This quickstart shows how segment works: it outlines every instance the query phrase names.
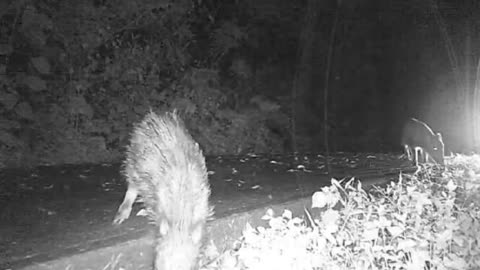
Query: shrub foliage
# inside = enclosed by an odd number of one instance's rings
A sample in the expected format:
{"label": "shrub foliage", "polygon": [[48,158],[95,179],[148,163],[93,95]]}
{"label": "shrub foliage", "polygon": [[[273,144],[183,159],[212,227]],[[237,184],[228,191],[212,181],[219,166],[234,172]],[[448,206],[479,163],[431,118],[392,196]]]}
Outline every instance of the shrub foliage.
{"label": "shrub foliage", "polygon": [[[282,144],[266,123],[272,112],[265,113],[259,105],[250,101],[255,82],[252,59],[257,59],[255,65],[259,75],[269,66],[264,63],[286,58],[272,51],[270,44],[279,44],[276,52],[289,50],[297,35],[293,28],[296,24],[295,13],[288,8],[297,5],[281,0],[281,6],[264,0],[265,10],[250,2],[225,1],[101,0],[67,0],[63,1],[37,0],[10,1],[0,3],[0,115],[0,167],[28,165],[111,161],[119,158],[132,123],[150,109],[161,110],[176,107],[184,113],[194,132],[209,153],[236,153],[254,149],[261,152],[278,151]],[[278,31],[281,25],[287,26],[288,34],[277,35],[271,31]],[[250,48],[253,54],[241,53]],[[264,103],[273,102],[263,97]]]}
{"label": "shrub foliage", "polygon": [[[471,200],[478,197],[478,185],[467,189],[463,188],[465,182],[479,182],[478,157],[457,156],[450,163],[445,171],[440,171],[426,167],[414,175],[401,174],[398,182],[393,182],[385,188],[377,188],[375,192],[367,193],[360,184],[354,184],[353,180],[342,183],[333,179],[331,185],[314,194],[312,200],[313,211],[308,212],[307,219],[292,217],[292,213],[287,210],[281,216],[277,216],[270,210],[265,217],[269,224],[269,228],[247,226],[239,250],[224,255],[223,263],[231,269],[432,269],[478,269],[480,265],[479,230],[480,213],[477,200]],[[469,170],[466,175],[465,168]]]}

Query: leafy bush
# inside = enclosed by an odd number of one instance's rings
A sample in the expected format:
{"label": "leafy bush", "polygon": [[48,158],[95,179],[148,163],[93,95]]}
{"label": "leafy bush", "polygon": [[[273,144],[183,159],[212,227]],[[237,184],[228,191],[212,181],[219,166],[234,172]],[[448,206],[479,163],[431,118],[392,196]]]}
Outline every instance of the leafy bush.
{"label": "leafy bush", "polygon": [[183,113],[183,117],[187,123],[191,132],[207,154],[237,154],[252,151],[258,153],[283,152],[282,136],[277,135],[266,125],[270,120],[282,126],[288,126],[288,123],[282,122],[286,117],[278,111],[279,107],[276,103],[261,97],[254,97],[247,103],[235,109],[228,105],[234,97],[224,94],[229,91],[220,86],[218,72],[208,69],[190,69],[179,81],[174,83],[167,89],[162,92],[161,101],[160,107],[171,109],[176,108]]}
{"label": "leafy bush", "polygon": [[[275,12],[237,13],[236,9],[251,10],[252,6],[230,2],[208,3],[201,1],[150,1],[138,0],[104,1],[68,0],[57,2],[28,0],[19,2],[6,1],[0,9],[0,55],[4,61],[0,65],[0,114],[3,119],[0,123],[0,167],[16,167],[30,165],[113,161],[119,159],[132,124],[151,109],[160,110],[175,108],[184,113],[190,127],[208,154],[234,154],[252,150],[261,152],[282,151],[281,136],[273,133],[267,124],[276,112],[269,110],[266,116],[264,108],[249,104],[252,72],[251,61],[237,61],[248,57],[233,53],[266,36],[260,32],[252,36],[253,21],[246,18],[241,23],[233,17],[241,14],[261,18],[262,31],[272,30],[265,23],[278,24],[278,12],[291,13],[273,3],[268,9]],[[233,60],[231,67],[234,83],[227,87],[218,74],[222,58]],[[271,57],[284,58],[272,55],[271,46],[263,46],[262,53],[267,51]],[[215,17],[218,9],[227,12],[225,17]],[[290,39],[296,38],[296,31],[291,31]],[[286,22],[293,21],[291,14]]]}
{"label": "leafy bush", "polygon": [[480,234],[478,230],[480,215],[478,200],[471,200],[471,196],[478,193],[478,188],[471,190],[464,190],[461,184],[464,180],[461,167],[473,169],[469,177],[471,181],[479,182],[478,157],[464,157],[456,156],[445,172],[424,168],[419,174],[411,175],[401,174],[398,183],[392,183],[384,189],[378,189],[374,196],[362,190],[361,184],[354,185],[352,179],[344,185],[333,179],[332,184],[313,195],[312,203],[313,211],[307,220],[292,217],[291,212],[285,211],[282,216],[276,216],[270,210],[265,217],[269,223],[269,228],[260,227],[255,229],[247,225],[239,250],[223,255],[222,268],[235,269],[478,269],[480,265]]}

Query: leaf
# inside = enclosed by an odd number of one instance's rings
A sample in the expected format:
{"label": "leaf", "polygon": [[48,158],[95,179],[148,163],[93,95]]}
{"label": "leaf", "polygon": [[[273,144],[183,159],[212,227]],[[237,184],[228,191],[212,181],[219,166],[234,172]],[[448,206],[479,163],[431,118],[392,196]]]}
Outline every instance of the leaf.
{"label": "leaf", "polygon": [[8,146],[13,147],[17,147],[22,145],[24,143],[17,138],[17,137],[12,135],[11,133],[4,130],[0,130],[0,142]]}
{"label": "leaf", "polygon": [[27,28],[35,28],[48,30],[52,28],[53,24],[49,17],[44,14],[38,12],[34,6],[33,5],[29,5],[24,11],[22,17],[22,27]]}
{"label": "leaf", "polygon": [[403,231],[404,231],[402,227],[398,226],[390,226],[392,227],[387,227],[387,229],[393,237],[395,237],[403,233]]}
{"label": "leaf", "polygon": [[383,228],[390,227],[392,225],[392,221],[383,216],[380,216],[378,221],[377,222],[376,226]]}
{"label": "leaf", "polygon": [[282,219],[278,218],[273,218],[269,220],[269,226],[274,229],[279,229],[279,230],[285,227],[285,224]]}
{"label": "leaf", "polygon": [[374,240],[378,238],[378,228],[370,228],[372,229],[368,229],[364,230],[362,237],[363,237],[362,240],[371,241],[369,240]]}
{"label": "leaf", "polygon": [[22,21],[22,30],[24,35],[32,44],[32,45],[40,47],[46,44],[47,37],[44,32],[44,30],[48,30],[52,28],[52,24],[50,20],[46,15],[37,13],[36,9],[32,6],[28,6],[23,12]]}
{"label": "leaf", "polygon": [[421,213],[423,211],[423,207],[426,205],[431,205],[432,203],[432,201],[428,198],[428,194],[417,192],[413,192],[412,197],[414,197],[416,201],[415,208],[416,206],[417,213]]}
{"label": "leaf", "polygon": [[428,253],[424,251],[416,251],[411,253],[412,259],[411,257],[411,262],[408,264],[407,269],[410,270],[410,269],[415,270],[422,270],[424,269],[425,261],[427,261],[429,258]]}
{"label": "leaf", "polygon": [[322,222],[326,231],[330,233],[334,233],[334,232],[338,231],[338,220],[340,219],[340,215],[338,211],[330,209],[327,209],[322,215]]}
{"label": "leaf", "polygon": [[[8,11],[8,7],[10,3],[7,1],[0,1],[0,17],[2,17],[3,19],[3,17]],[[20,1],[19,1],[17,2],[22,2]]]}
{"label": "leaf", "polygon": [[447,185],[447,189],[451,192],[455,190],[457,187],[457,185],[452,181],[454,180],[450,179]]}
{"label": "leaf", "polygon": [[240,45],[240,41],[243,40],[246,35],[239,26],[230,21],[225,21],[219,28],[214,31],[213,41],[213,45],[211,50],[211,54],[215,57],[221,57],[232,49],[236,48]]}
{"label": "leaf", "polygon": [[445,257],[443,261],[445,266],[452,269],[467,269],[467,264],[465,260],[455,254],[450,253]]}
{"label": "leaf", "polygon": [[440,249],[444,249],[448,247],[449,243],[453,236],[453,232],[451,230],[447,229],[440,233],[437,233],[436,238],[436,244]]}
{"label": "leaf", "polygon": [[93,108],[88,103],[85,99],[84,97],[79,95],[80,96],[70,96],[69,99],[68,108],[70,112],[70,113],[75,114],[83,115],[89,118],[93,118]]}
{"label": "leaf", "polygon": [[337,189],[334,185],[340,183],[336,182],[333,182],[337,180],[332,179],[332,186],[327,186],[322,188],[322,191],[317,192],[316,191],[312,197],[312,208],[322,208],[326,206],[331,207],[335,206],[340,200],[341,198],[339,193]]}
{"label": "leaf", "polygon": [[6,130],[15,129],[19,129],[20,127],[20,123],[17,121],[13,121],[5,119],[0,119],[0,129]]}
{"label": "leaf", "polygon": [[31,59],[31,61],[36,70],[42,74],[50,74],[50,65],[48,61],[45,57],[41,56],[40,57],[36,57]]}
{"label": "leaf", "polygon": [[411,249],[416,246],[417,246],[417,244],[414,240],[410,239],[403,239],[405,240],[400,240],[398,244],[397,249],[405,251],[407,251]]}
{"label": "leaf", "polygon": [[33,111],[31,105],[27,102],[22,102],[16,106],[15,109],[15,113],[23,119],[32,120],[34,119]]}
{"label": "leaf", "polygon": [[261,219],[264,220],[269,220],[273,218],[274,217],[274,213],[273,209],[269,208],[264,216],[263,215]]}
{"label": "leaf", "polygon": [[24,83],[32,90],[36,92],[42,91],[47,89],[46,82],[40,78],[36,76],[28,76],[24,78]]}
{"label": "leaf", "polygon": [[466,246],[465,245],[465,241],[466,243],[465,239],[459,236],[455,236],[454,238],[453,236],[453,242],[459,246],[462,247]]}
{"label": "leaf", "polygon": [[287,209],[285,209],[283,215],[282,213],[282,217],[288,220],[291,220],[293,215],[291,211]]}
{"label": "leaf", "polygon": [[6,108],[4,109],[11,110],[16,105],[19,99],[17,95],[15,94],[5,93],[1,93],[0,96],[0,104],[4,106]]}
{"label": "leaf", "polygon": [[[237,267],[238,261],[238,257],[233,255],[229,252],[223,253],[221,263],[219,269],[232,270],[238,269]],[[206,253],[207,255],[209,254],[207,253]]]}
{"label": "leaf", "polygon": [[256,231],[252,226],[250,223],[251,222],[247,222],[245,226],[243,234],[244,232],[244,234],[247,233],[256,233]]}
{"label": "leaf", "polygon": [[327,195],[323,192],[315,192],[312,197],[312,208],[322,208],[326,206],[328,202]]}
{"label": "leaf", "polygon": [[6,43],[2,43],[1,45],[0,43],[0,55],[10,55],[13,51],[13,49],[11,45]]}
{"label": "leaf", "polygon": [[269,100],[264,99],[260,96],[257,95],[250,99],[250,101],[252,104],[256,104],[262,112],[267,112],[265,113],[277,111],[280,107],[280,105]]}

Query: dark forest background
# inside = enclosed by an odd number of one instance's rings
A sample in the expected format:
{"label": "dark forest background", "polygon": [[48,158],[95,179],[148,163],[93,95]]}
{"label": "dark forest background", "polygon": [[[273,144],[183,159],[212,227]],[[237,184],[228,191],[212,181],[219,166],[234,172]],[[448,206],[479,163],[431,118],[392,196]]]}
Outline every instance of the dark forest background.
{"label": "dark forest background", "polygon": [[[292,151],[315,152],[324,150],[324,110],[327,103],[327,123],[330,151],[400,151],[399,140],[400,127],[407,117],[419,117],[444,134],[447,151],[465,151],[475,148],[476,77],[479,52],[479,10],[477,1],[413,0],[353,0],[347,1],[235,0],[2,0],[0,8],[0,167],[22,167],[46,164],[113,162],[120,160],[132,124],[150,110],[179,109],[191,132],[207,154],[284,153]],[[326,89],[328,100],[324,100]]]}

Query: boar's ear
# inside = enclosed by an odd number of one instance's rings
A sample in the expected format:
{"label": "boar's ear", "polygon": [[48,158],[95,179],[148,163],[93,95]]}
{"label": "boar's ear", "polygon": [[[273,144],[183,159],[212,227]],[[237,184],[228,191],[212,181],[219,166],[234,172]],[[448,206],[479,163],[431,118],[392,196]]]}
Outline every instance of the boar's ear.
{"label": "boar's ear", "polygon": [[437,137],[440,141],[444,141],[443,140],[441,133],[437,133]]}

